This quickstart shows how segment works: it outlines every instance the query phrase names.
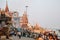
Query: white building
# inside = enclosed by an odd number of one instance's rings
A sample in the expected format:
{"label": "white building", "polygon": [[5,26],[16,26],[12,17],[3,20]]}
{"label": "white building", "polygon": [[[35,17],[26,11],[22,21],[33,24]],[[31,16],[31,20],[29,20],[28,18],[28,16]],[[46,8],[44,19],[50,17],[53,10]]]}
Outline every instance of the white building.
{"label": "white building", "polygon": [[12,17],[13,27],[17,27],[16,28],[20,27],[20,17],[18,12],[13,12],[12,16],[13,15]]}

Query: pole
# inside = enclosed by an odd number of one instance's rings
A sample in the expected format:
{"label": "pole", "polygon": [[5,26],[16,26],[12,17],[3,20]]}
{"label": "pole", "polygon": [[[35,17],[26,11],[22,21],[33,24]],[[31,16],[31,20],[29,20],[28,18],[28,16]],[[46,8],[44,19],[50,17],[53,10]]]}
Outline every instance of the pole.
{"label": "pole", "polygon": [[28,6],[26,6],[26,12],[27,14],[27,10]]}

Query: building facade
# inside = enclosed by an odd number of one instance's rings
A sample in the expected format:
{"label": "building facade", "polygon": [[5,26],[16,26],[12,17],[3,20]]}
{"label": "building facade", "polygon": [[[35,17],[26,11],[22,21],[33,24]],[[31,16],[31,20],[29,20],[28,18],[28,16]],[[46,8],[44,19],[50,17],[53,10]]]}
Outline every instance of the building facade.
{"label": "building facade", "polygon": [[28,19],[27,14],[28,13],[24,12],[23,16],[20,17],[20,26],[23,28],[27,28],[28,26]]}
{"label": "building facade", "polygon": [[[4,19],[3,20],[7,19],[8,21],[7,17],[10,17],[12,20],[12,15],[10,14],[12,14],[9,10],[8,5],[6,0],[6,5],[4,9],[1,9],[0,7],[0,20]],[[2,16],[3,18],[1,18]],[[4,18],[4,17],[5,17],[6,18]]]}
{"label": "building facade", "polygon": [[19,13],[15,11],[16,12],[13,12],[12,16],[13,14],[12,19],[12,20],[13,24],[12,22],[13,26],[13,27],[18,28],[20,28],[20,20]]}

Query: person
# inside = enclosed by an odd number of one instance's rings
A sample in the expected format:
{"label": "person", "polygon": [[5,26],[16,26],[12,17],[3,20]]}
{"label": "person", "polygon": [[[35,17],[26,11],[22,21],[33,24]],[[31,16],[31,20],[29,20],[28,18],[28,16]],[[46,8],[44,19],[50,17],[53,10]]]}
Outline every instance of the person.
{"label": "person", "polygon": [[46,37],[45,35],[44,40],[49,40],[47,35]]}
{"label": "person", "polygon": [[18,37],[21,38],[21,32],[17,32]]}
{"label": "person", "polygon": [[14,35],[14,31],[12,29],[10,32],[10,36]]}
{"label": "person", "polygon": [[39,36],[38,40],[44,40],[42,36]]}
{"label": "person", "polygon": [[49,40],[54,40],[53,37],[53,35],[49,35]]}
{"label": "person", "polygon": [[54,36],[54,40],[59,40],[57,36]]}
{"label": "person", "polygon": [[16,36],[17,32],[18,31],[14,29],[14,36]]}
{"label": "person", "polygon": [[44,40],[41,34],[39,34],[39,37],[35,40]]}

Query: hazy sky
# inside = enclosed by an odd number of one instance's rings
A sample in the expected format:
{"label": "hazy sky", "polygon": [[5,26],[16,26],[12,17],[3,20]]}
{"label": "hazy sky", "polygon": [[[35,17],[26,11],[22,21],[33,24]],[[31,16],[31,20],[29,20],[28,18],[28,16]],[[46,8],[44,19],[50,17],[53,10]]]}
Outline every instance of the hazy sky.
{"label": "hazy sky", "polygon": [[[50,28],[60,28],[60,0],[8,0],[8,4],[10,11],[18,11],[20,15],[21,16],[25,10],[26,9],[25,6],[28,5],[29,6],[28,9],[28,14],[27,12],[29,20],[29,21],[32,25],[38,23],[43,27]],[[0,0],[0,8],[4,9],[5,8],[6,0]]]}

